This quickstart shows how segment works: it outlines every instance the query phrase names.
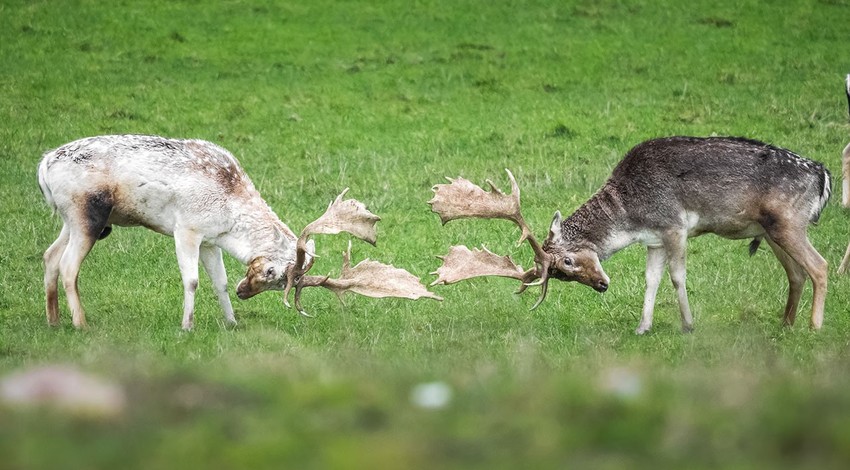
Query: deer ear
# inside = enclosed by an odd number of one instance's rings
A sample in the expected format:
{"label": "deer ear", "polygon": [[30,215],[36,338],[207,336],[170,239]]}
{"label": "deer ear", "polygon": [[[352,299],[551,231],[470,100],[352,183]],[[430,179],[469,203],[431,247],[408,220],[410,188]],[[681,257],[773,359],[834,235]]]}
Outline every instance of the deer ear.
{"label": "deer ear", "polygon": [[550,231],[549,238],[553,240],[561,239],[562,235],[562,227],[561,229],[562,221],[562,217],[560,212],[556,211],[550,226]]}

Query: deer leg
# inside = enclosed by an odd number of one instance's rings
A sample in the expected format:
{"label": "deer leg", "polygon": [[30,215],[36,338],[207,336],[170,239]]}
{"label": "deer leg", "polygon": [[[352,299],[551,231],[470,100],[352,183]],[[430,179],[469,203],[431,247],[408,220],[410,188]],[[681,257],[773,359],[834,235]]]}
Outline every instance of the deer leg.
{"label": "deer leg", "polygon": [[803,268],[780,247],[768,237],[766,239],[785,270],[789,281],[789,288],[788,299],[784,310],[783,321],[784,325],[789,326],[793,325],[795,320],[800,300],[807,275]]}
{"label": "deer leg", "polygon": [[682,332],[691,332],[693,329],[693,319],[689,304],[686,286],[686,258],[687,236],[685,233],[675,232],[666,234],[663,240],[663,244],[668,259],[670,276],[673,286],[676,291],[682,324]]}
{"label": "deer leg", "polygon": [[845,274],[850,266],[850,245],[849,243],[843,258],[839,266],[838,271],[839,274]]}
{"label": "deer leg", "polygon": [[211,280],[220,305],[224,313],[225,321],[230,325],[236,325],[236,321],[227,289],[228,282],[221,249],[218,246],[202,244],[200,247],[200,259]]}
{"label": "deer leg", "polygon": [[653,247],[649,246],[647,252],[647,262],[645,275],[646,279],[646,289],[642,314],[640,322],[635,332],[636,334],[641,335],[645,333],[651,328],[653,320],[653,314],[657,291],[663,274],[666,261],[666,257],[665,250],[661,247]]}
{"label": "deer leg", "polygon": [[[80,195],[80,201],[84,203],[75,210],[68,211],[61,214],[64,222],[64,227],[68,227],[67,244],[59,262],[59,270],[72,316],[73,325],[77,328],[86,328],[85,312],[79,297],[78,286],[78,276],[82,262],[88,254],[106,227],[113,208],[113,203],[111,193],[104,191],[96,191]],[[46,281],[50,281],[47,276],[53,276],[48,267],[45,275]],[[51,257],[57,255],[49,253]]]}
{"label": "deer leg", "polygon": [[68,242],[59,262],[59,268],[69,307],[71,311],[73,324],[77,329],[86,328],[85,312],[80,299],[78,289],[78,276],[82,262],[90,251],[97,237],[73,228],[69,230]]}
{"label": "deer leg", "polygon": [[815,330],[821,329],[823,320],[825,300],[827,288],[827,277],[828,265],[825,259],[816,251],[807,238],[805,227],[797,229],[781,229],[773,228],[768,234],[779,247],[783,249],[789,256],[801,266],[812,280],[813,286],[813,295],[810,327]]}
{"label": "deer leg", "polygon": [[194,313],[194,305],[195,293],[197,289],[199,280],[198,265],[200,253],[201,237],[192,231],[185,231],[177,232],[176,230],[174,235],[177,258],[182,280],[184,291],[183,313],[182,328],[187,331],[193,329]]}
{"label": "deer leg", "polygon": [[47,321],[50,326],[59,326],[58,286],[58,282],[60,269],[60,260],[68,244],[69,238],[69,230],[67,225],[63,225],[60,234],[50,247],[44,252],[44,262],[45,268],[44,281]]}

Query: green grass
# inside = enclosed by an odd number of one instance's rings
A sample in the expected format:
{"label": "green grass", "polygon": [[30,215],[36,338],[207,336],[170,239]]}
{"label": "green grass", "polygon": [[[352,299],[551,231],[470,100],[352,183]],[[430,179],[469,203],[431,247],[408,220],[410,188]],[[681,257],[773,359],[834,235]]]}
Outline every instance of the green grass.
{"label": "green grass", "polygon": [[[235,305],[240,327],[228,331],[206,277],[200,283],[194,333],[180,332],[182,292],[171,239],[140,229],[116,229],[85,261],[80,284],[91,330],[74,332],[62,297],[62,327],[47,328],[43,308],[41,255],[60,230],[35,185],[35,168],[42,152],[80,137],[108,133],[144,133],[208,139],[232,150],[280,218],[298,232],[344,187],[381,217],[378,247],[355,243],[354,261],[368,257],[406,268],[427,281],[450,244],[485,245],[528,266],[532,254],[514,245],[519,231],[503,221],[457,221],[443,227],[425,203],[442,177],[462,175],[481,185],[487,177],[506,187],[505,167],[520,180],[525,217],[541,236],[555,209],[570,213],[596,190],[628,148],[650,137],[668,135],[739,135],[765,140],[823,162],[832,170],[839,193],[840,152],[850,137],[843,89],[850,8],[847,0],[647,2],[594,2],[155,2],[3,2],[0,6],[0,342],[0,373],[47,363],[69,363],[119,382],[129,391],[129,408],[119,420],[81,419],[43,410],[0,409],[0,468],[291,467],[295,468],[740,467],[841,467],[850,457],[849,280],[831,273],[824,330],[814,334],[806,328],[811,289],[807,287],[797,327],[779,327],[787,286],[783,270],[767,249],[748,259],[746,242],[704,237],[690,241],[688,286],[697,326],[693,335],[681,335],[675,298],[668,282],[661,285],[653,332],[644,338],[633,335],[642,302],[644,249],[632,246],[605,263],[612,287],[604,296],[576,284],[553,284],[548,301],[530,313],[536,292],[517,298],[513,282],[490,278],[434,289],[445,302],[351,298],[342,306],[330,293],[307,291],[304,302],[317,319],[300,318],[270,293]],[[833,268],[849,242],[847,217],[835,196],[809,236]],[[451,403],[441,411],[416,408],[408,398],[416,383],[445,381],[454,391]],[[338,273],[346,237],[320,237],[315,272]],[[606,386],[609,375],[624,375],[639,384],[634,395]],[[245,269],[228,258],[229,278],[235,284]]]}

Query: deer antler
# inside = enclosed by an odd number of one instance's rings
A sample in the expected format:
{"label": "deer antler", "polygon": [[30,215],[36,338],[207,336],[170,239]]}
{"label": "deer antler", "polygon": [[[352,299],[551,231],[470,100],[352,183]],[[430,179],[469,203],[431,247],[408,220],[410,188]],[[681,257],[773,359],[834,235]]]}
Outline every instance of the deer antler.
{"label": "deer antler", "polygon": [[[438,256],[443,262],[442,266],[430,274],[439,276],[431,285],[445,285],[480,276],[497,276],[523,280],[527,278],[525,271],[511,260],[509,256],[500,256],[493,253],[485,247],[471,250],[465,246],[460,245],[451,247],[448,254],[444,256]],[[531,269],[532,273],[537,270]]]}
{"label": "deer antler", "polygon": [[465,218],[502,219],[514,222],[523,232],[517,244],[528,241],[535,255],[535,269],[524,271],[507,257],[500,257],[485,249],[474,252],[463,246],[454,246],[446,256],[442,257],[443,265],[435,272],[439,277],[432,285],[440,283],[446,284],[479,276],[493,275],[514,278],[523,281],[520,293],[534,280],[540,278],[541,294],[532,309],[536,308],[545,298],[548,290],[548,273],[553,257],[544,251],[523,218],[520,208],[520,192],[519,187],[512,173],[506,169],[511,184],[512,194],[505,194],[489,180],[486,180],[492,191],[488,192],[464,178],[448,179],[451,184],[439,184],[432,187],[435,195],[429,202],[433,211],[439,215],[443,224],[456,219]]}
{"label": "deer antler", "polygon": [[367,259],[360,262],[352,268],[350,264],[351,250],[350,241],[347,251],[343,253],[343,265],[341,274],[338,279],[332,279],[327,276],[303,276],[302,281],[296,286],[295,305],[300,313],[305,314],[300,304],[301,290],[305,287],[323,287],[329,289],[341,298],[348,292],[353,292],[364,296],[376,298],[394,297],[415,300],[422,298],[429,298],[440,301],[444,300],[430,291],[420,283],[418,278],[406,270],[389,265]]}
{"label": "deer antler", "polygon": [[412,274],[402,269],[368,260],[363,261],[353,268],[349,266],[351,242],[348,251],[345,255],[342,276],[338,279],[331,279],[326,276],[311,276],[305,275],[313,265],[315,255],[311,253],[312,243],[308,243],[310,236],[317,234],[337,234],[341,232],[347,232],[375,246],[377,236],[375,225],[381,218],[367,210],[363,203],[353,199],[342,200],[348,189],[347,187],[328,207],[324,214],[303,229],[296,243],[296,260],[287,270],[287,281],[284,291],[284,304],[289,307],[288,297],[293,285],[296,289],[295,306],[302,315],[309,316],[300,305],[300,292],[305,287],[326,287],[341,296],[347,291],[355,292],[369,297],[400,297],[414,299],[425,297],[441,300],[441,298],[427,291]]}

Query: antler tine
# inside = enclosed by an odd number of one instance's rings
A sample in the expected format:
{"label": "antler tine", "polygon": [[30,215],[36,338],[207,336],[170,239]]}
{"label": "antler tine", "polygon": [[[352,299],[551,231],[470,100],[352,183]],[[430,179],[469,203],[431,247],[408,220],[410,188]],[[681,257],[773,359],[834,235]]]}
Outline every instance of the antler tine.
{"label": "antler tine", "polygon": [[535,263],[541,263],[550,256],[543,251],[541,246],[534,236],[532,231],[524,219],[521,212],[520,197],[520,188],[514,176],[510,170],[506,168],[505,171],[507,172],[511,185],[512,193],[515,197],[517,209],[512,220],[521,230],[521,236],[517,244],[520,245],[523,241],[528,241],[535,255]]}
{"label": "antler tine", "polygon": [[322,286],[329,280],[329,276],[303,276],[300,282],[296,284],[295,299],[295,307],[299,314],[309,318],[313,318],[315,317],[305,311],[301,304],[301,294],[304,287],[313,287]]}
{"label": "antler tine", "polygon": [[536,266],[524,272],[521,279],[520,279],[522,283],[520,287],[516,292],[516,294],[521,294],[529,287],[541,285],[540,274],[537,266]]}
{"label": "antler tine", "polygon": [[[528,286],[540,284],[541,288],[541,293],[538,299],[530,310],[535,310],[546,298],[548,291],[549,271],[552,261],[552,256],[545,252],[540,244],[536,239],[519,212],[519,220],[517,223],[523,232],[519,243],[527,239],[535,255],[536,268],[534,273],[529,276],[540,278],[535,282],[524,282],[519,291],[521,294]],[[506,170],[512,185],[512,191],[519,195],[519,187],[513,175],[507,168]]]}
{"label": "antler tine", "polygon": [[550,258],[546,258],[541,264],[540,269],[541,274],[540,278],[541,288],[541,293],[536,303],[532,306],[530,310],[535,310],[545,299],[547,295],[548,291],[549,272],[549,268],[551,263]]}
{"label": "antler tine", "polygon": [[504,195],[504,193],[489,179],[485,179],[486,183],[489,185],[493,192],[500,195]]}

